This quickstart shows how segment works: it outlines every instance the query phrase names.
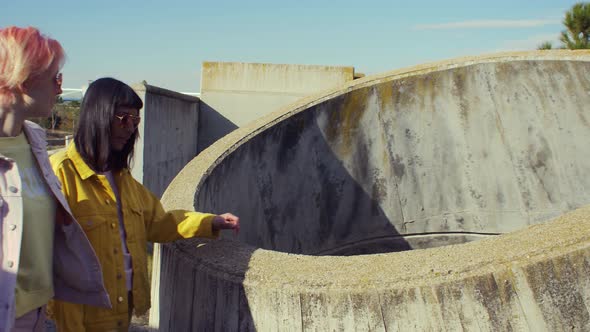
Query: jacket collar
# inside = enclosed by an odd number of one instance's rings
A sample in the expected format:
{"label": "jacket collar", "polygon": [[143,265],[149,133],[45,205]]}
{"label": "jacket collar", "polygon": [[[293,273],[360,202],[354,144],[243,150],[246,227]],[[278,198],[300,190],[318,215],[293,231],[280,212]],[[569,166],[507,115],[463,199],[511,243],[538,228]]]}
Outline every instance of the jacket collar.
{"label": "jacket collar", "polygon": [[67,149],[66,155],[72,162],[78,173],[81,177],[84,180],[92,176],[98,174],[88,166],[79,153],[76,148],[75,143],[71,143]]}
{"label": "jacket collar", "polygon": [[26,120],[23,124],[23,130],[33,151],[36,152],[45,152],[47,144],[46,137],[46,131],[38,125],[30,121]]}
{"label": "jacket collar", "polygon": [[[78,173],[81,177],[84,180],[94,175],[98,175],[98,173],[93,170],[88,166],[79,153],[76,148],[75,143],[71,143],[67,149],[66,155],[73,163]],[[121,174],[130,172],[128,169],[122,169]]]}

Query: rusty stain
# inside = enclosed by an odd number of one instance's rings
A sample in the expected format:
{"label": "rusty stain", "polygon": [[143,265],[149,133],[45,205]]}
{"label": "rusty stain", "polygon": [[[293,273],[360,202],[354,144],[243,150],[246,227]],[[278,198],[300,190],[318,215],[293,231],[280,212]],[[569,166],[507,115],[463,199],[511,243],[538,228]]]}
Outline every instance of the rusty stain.
{"label": "rusty stain", "polygon": [[359,127],[359,122],[366,109],[366,104],[370,88],[363,88],[351,92],[343,96],[343,100],[339,109],[330,109],[329,122],[326,131],[327,139],[334,144],[336,144],[337,149],[341,157],[350,154],[354,145],[353,142],[356,138]]}
{"label": "rusty stain", "polygon": [[396,85],[391,83],[387,83],[381,84],[375,87],[377,91],[380,107],[381,112],[389,111],[393,108],[394,102],[394,90],[396,89]]}
{"label": "rusty stain", "polygon": [[458,99],[459,103],[458,105],[461,123],[465,128],[469,122],[469,113],[470,109],[469,102],[466,96],[470,93],[467,90],[470,83],[467,83],[468,77],[467,72],[465,68],[458,68],[452,72],[452,87],[451,92],[453,96]]}

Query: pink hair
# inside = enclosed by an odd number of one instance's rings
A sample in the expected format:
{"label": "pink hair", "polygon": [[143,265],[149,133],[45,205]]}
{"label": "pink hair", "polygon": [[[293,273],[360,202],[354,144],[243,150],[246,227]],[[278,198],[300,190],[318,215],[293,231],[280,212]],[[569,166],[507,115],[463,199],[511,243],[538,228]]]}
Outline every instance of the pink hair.
{"label": "pink hair", "polygon": [[40,33],[39,30],[33,27],[21,28],[13,26],[0,29],[0,107],[13,105],[22,97],[24,84],[30,79],[32,79],[44,73],[55,63],[60,67],[62,66],[65,58],[65,53],[60,43]]}

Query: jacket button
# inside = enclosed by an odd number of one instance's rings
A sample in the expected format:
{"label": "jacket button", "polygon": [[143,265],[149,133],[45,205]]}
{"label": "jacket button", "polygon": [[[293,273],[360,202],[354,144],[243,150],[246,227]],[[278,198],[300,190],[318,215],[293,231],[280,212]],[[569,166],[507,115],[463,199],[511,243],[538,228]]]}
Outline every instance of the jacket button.
{"label": "jacket button", "polygon": [[115,223],[111,223],[111,228],[115,228],[116,226],[116,224]]}
{"label": "jacket button", "polygon": [[113,254],[117,254],[118,251],[117,248],[114,248],[113,252],[115,253]]}
{"label": "jacket button", "polygon": [[14,262],[12,261],[8,261],[7,264],[8,268],[12,268],[14,266]]}
{"label": "jacket button", "polygon": [[17,226],[13,224],[11,225],[10,226],[10,230],[14,231],[17,227]]}
{"label": "jacket button", "polygon": [[118,273],[116,277],[118,278],[116,279],[121,279],[122,278],[122,274],[120,273]]}
{"label": "jacket button", "polygon": [[121,303],[123,302],[124,298],[121,296],[120,295],[117,299],[118,302]]}
{"label": "jacket button", "polygon": [[106,201],[105,199],[105,203],[108,205],[110,205],[111,201],[107,199]]}
{"label": "jacket button", "polygon": [[9,188],[8,188],[10,192],[15,193],[19,192],[18,191],[18,187],[17,189],[15,186],[9,186]]}

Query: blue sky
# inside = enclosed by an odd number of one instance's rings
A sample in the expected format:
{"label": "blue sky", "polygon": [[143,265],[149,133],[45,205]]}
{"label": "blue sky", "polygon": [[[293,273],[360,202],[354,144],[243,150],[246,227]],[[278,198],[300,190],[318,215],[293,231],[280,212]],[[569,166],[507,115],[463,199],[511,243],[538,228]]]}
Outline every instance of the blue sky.
{"label": "blue sky", "polygon": [[358,73],[373,74],[424,63],[457,57],[515,50],[533,50],[543,41],[553,41],[556,46],[564,13],[578,1],[554,0],[498,0],[491,2],[452,0],[443,1],[351,0],[330,1],[318,0],[301,0],[288,3],[266,0],[234,1],[221,0],[199,1],[106,0],[98,1],[21,1],[4,1],[0,7],[0,26],[35,26],[62,43],[68,56],[63,70],[65,88],[79,88],[90,80],[105,76],[112,76],[131,84],[145,80],[150,84],[181,92],[198,92],[202,61],[222,61],[353,66]]}

